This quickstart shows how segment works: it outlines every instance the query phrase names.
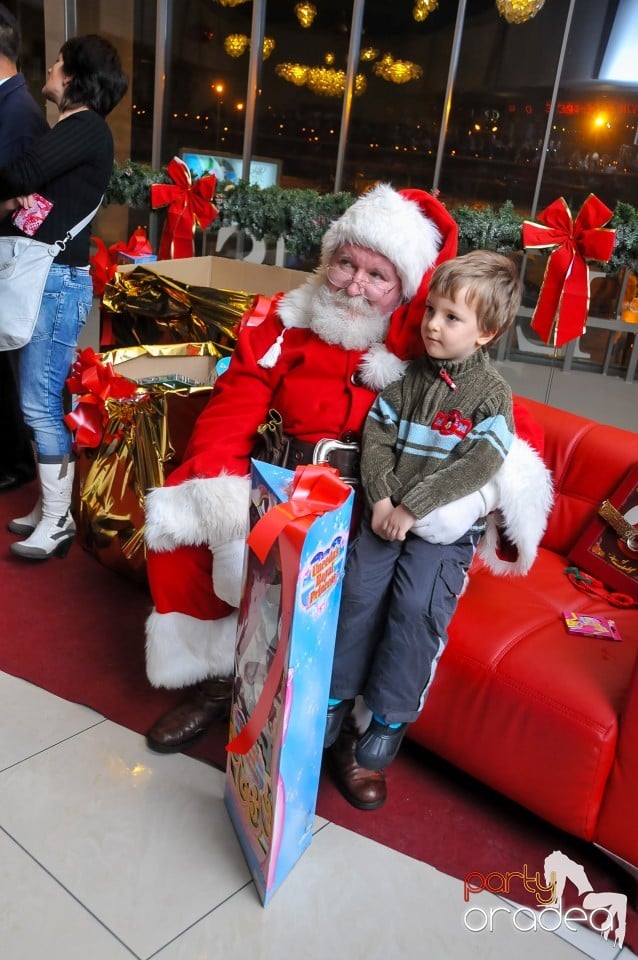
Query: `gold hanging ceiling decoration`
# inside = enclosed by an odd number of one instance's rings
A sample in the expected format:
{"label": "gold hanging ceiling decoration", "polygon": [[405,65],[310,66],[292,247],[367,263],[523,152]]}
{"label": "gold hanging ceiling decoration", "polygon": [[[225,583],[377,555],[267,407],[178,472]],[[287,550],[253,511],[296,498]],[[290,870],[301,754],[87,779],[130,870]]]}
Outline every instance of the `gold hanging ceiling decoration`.
{"label": "gold hanging ceiling decoration", "polygon": [[274,39],[269,37],[264,37],[262,51],[262,57],[265,61],[272,53],[275,48],[276,44]]}
{"label": "gold hanging ceiling decoration", "polygon": [[309,28],[312,24],[315,18],[317,11],[316,7],[311,2],[299,2],[294,6],[294,11],[300,24],[304,28]]}
{"label": "gold hanging ceiling decoration", "polygon": [[416,0],[416,2],[412,12],[413,18],[416,22],[423,22],[429,14],[438,8],[438,0]]}
{"label": "gold hanging ceiling decoration", "polygon": [[371,62],[377,59],[379,55],[379,50],[373,47],[367,47],[362,49],[360,53],[360,60],[364,62]]}
{"label": "gold hanging ceiling decoration", "polygon": [[237,58],[243,55],[249,45],[249,39],[246,35],[240,34],[229,34],[224,41],[224,48],[226,53],[233,58]]}
{"label": "gold hanging ceiling decoration", "polygon": [[375,74],[385,80],[397,84],[403,84],[422,77],[422,71],[421,67],[410,61],[396,60],[389,54],[385,54],[380,61],[374,64],[372,69]]}
{"label": "gold hanging ceiling decoration", "polygon": [[218,0],[218,3],[223,6],[232,7],[237,6],[245,2],[248,2],[248,0]]}
{"label": "gold hanging ceiling decoration", "polygon": [[303,86],[306,82],[309,67],[298,63],[283,62],[275,66],[275,73],[279,76],[297,86]]}
{"label": "gold hanging ceiling decoration", "polygon": [[[306,85],[311,91],[319,95],[336,97],[344,95],[346,81],[346,75],[344,71],[323,67],[313,67],[308,69]],[[354,95],[358,96],[365,92],[367,81],[363,75],[358,74],[355,78]]]}
{"label": "gold hanging ceiling decoration", "polygon": [[332,66],[334,63],[336,58],[334,52],[327,52],[324,56],[324,62],[326,66]]}
{"label": "gold hanging ceiling decoration", "polygon": [[496,0],[496,6],[499,13],[509,24],[520,24],[532,18],[540,11],[546,0]]}

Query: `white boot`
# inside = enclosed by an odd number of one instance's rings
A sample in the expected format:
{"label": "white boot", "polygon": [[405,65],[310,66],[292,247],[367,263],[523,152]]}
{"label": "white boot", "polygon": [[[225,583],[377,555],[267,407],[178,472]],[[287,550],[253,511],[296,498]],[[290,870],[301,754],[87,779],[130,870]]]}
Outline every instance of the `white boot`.
{"label": "white boot", "polygon": [[42,516],[28,539],[11,545],[11,551],[21,557],[34,560],[44,560],[54,556],[65,557],[75,536],[75,525],[71,512],[71,504],[74,470],[74,464],[68,462],[51,464],[38,462],[37,467],[39,481],[41,486]]}
{"label": "white boot", "polygon": [[42,499],[40,496],[30,512],[24,516],[10,520],[7,525],[7,528],[10,532],[27,537],[33,532],[40,521],[42,517]]}
{"label": "white boot", "polygon": [[[7,529],[12,533],[26,537],[30,535],[40,521],[42,516],[42,499],[39,495],[37,502],[29,513],[24,516],[10,520],[7,525]],[[34,463],[37,464],[37,448],[33,440],[31,443],[33,454]]]}

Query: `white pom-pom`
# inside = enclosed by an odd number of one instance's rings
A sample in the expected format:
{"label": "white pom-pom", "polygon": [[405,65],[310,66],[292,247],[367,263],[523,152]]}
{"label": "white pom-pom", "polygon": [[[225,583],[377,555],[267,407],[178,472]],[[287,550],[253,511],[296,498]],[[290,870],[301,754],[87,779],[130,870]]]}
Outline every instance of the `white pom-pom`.
{"label": "white pom-pom", "polygon": [[275,366],[281,354],[281,347],[285,331],[285,329],[277,338],[277,339],[258,362],[258,364],[264,368],[269,369]]}

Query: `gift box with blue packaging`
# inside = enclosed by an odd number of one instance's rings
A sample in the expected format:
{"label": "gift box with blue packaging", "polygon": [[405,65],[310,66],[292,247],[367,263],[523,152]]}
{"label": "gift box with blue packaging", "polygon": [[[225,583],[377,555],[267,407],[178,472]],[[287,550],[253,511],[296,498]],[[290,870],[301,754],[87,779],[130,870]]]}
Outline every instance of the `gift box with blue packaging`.
{"label": "gift box with blue packaging", "polygon": [[263,904],[267,904],[311,841],[323,747],[333,653],[354,493],[329,466],[310,466],[291,471],[253,460],[250,527],[244,566],[244,587],[239,613],[235,666],[235,681],[226,772],[225,802]]}

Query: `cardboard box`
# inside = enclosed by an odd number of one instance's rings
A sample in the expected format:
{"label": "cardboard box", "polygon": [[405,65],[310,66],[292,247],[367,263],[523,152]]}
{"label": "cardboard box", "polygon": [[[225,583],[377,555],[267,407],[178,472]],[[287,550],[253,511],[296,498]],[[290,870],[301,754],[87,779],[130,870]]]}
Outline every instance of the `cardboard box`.
{"label": "cardboard box", "polygon": [[[270,297],[279,292],[286,292],[300,285],[311,275],[307,272],[215,256],[203,256],[145,263],[144,267],[169,278],[193,285],[220,289],[241,291]],[[125,264],[118,267],[118,272],[124,273],[134,269],[134,265]]]}
{"label": "cardboard box", "polygon": [[111,351],[102,355],[103,362],[112,362],[119,374],[137,382],[151,383],[183,378],[185,386],[197,386],[210,388],[214,383],[216,376],[216,364],[219,358],[216,351],[201,353],[202,344],[177,344],[173,346],[148,345]]}
{"label": "cardboard box", "polygon": [[[235,663],[235,680],[225,792],[225,802],[263,904],[268,902],[311,841],[322,754],[335,638],[353,499],[353,491],[327,467],[298,468],[296,473],[253,460],[252,466],[251,527],[245,559],[243,598],[240,605]],[[324,512],[290,520],[289,500],[301,502],[307,477],[316,477],[319,484],[328,484],[331,493],[323,498]],[[276,535],[271,547],[272,535],[262,541],[264,527],[273,525]]]}

